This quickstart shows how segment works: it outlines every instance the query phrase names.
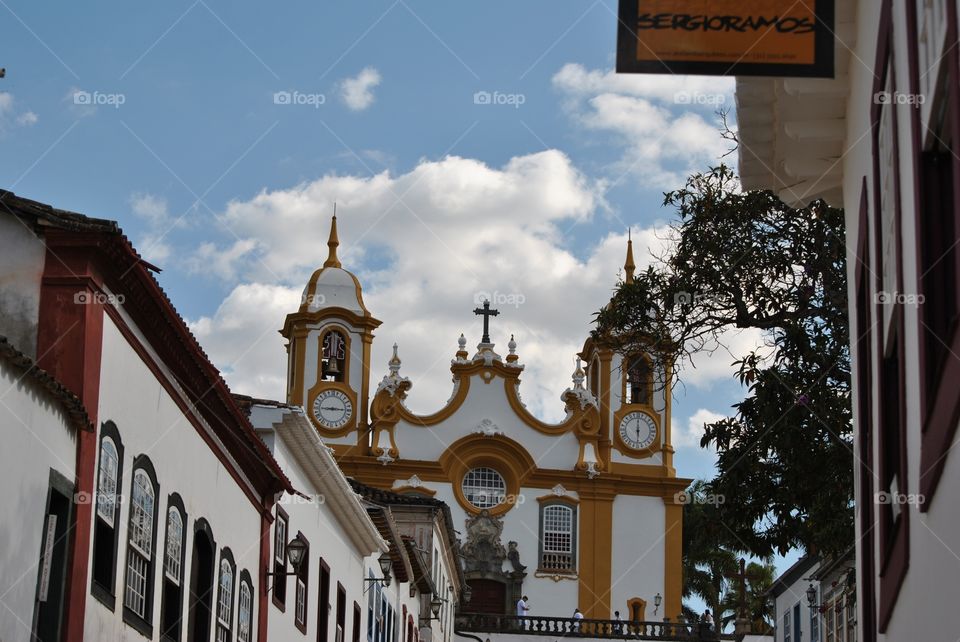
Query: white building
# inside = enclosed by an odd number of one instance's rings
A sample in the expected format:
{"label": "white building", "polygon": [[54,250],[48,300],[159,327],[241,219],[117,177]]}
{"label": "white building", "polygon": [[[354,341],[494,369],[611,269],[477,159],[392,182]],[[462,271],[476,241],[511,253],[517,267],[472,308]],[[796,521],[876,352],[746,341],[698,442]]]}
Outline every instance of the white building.
{"label": "white building", "polygon": [[[156,269],[143,261],[113,221],[94,219],[0,192],[0,337],[15,337],[21,347],[0,339],[0,420],[5,430],[5,448],[0,451],[0,474],[3,484],[0,571],[0,637],[4,640],[197,640],[223,642],[312,639],[335,642],[409,642],[434,629],[429,614],[422,611],[429,567],[417,566],[388,510],[359,500],[301,409],[233,396],[151,274]],[[462,582],[455,572],[455,537],[435,538],[445,559],[449,604],[456,604]],[[396,582],[385,583],[381,556]],[[439,632],[449,641],[450,622]]]}
{"label": "white building", "polygon": [[820,613],[817,607],[819,600],[811,607],[806,593],[810,586],[818,587],[818,582],[814,581],[813,575],[819,567],[819,558],[815,556],[804,556],[778,577],[768,591],[768,595],[773,602],[775,621],[775,642],[822,642],[821,634]]}
{"label": "white building", "polygon": [[[579,354],[586,366],[574,372],[572,386],[559,395],[568,417],[556,425],[534,418],[521,399],[520,377],[524,371],[512,336],[502,357],[489,336],[483,336],[471,356],[464,336],[451,352],[452,391],[447,405],[428,415],[414,414],[404,403],[413,382],[401,374],[401,359],[396,348],[380,383],[371,382],[371,345],[381,324],[364,305],[360,280],[343,268],[336,253],[339,245],[335,217],[331,227],[328,259],[306,284],[300,308],[287,316],[282,332],[288,343],[288,404],[307,408],[307,416],[348,475],[374,487],[436,498],[449,506],[455,527],[462,532],[464,571],[472,596],[460,606],[464,612],[512,614],[521,595],[529,595],[530,615],[570,617],[578,606],[587,618],[608,619],[618,610],[625,619],[643,620],[677,616],[680,612],[681,574],[682,492],[690,482],[675,475],[670,429],[671,396],[663,368],[645,355],[621,355],[590,338]],[[628,249],[626,271],[633,278],[632,250]]]}
{"label": "white building", "polygon": [[956,153],[960,128],[960,88],[958,84],[957,1],[950,0],[836,0],[836,78],[823,80],[801,79],[737,78],[737,97],[741,174],[745,188],[774,188],[787,203],[804,205],[819,196],[846,210],[846,237],[853,366],[855,456],[858,640],[955,639],[954,608],[960,546],[960,514],[954,509],[960,481],[960,458],[954,449],[960,404],[960,325],[956,324],[960,311],[960,161]]}

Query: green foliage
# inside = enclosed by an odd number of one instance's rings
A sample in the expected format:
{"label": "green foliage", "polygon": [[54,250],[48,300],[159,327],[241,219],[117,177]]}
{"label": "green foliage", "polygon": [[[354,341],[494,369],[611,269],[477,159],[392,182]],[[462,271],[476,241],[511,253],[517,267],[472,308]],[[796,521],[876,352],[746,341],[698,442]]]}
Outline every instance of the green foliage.
{"label": "green foliage", "polygon": [[701,445],[716,447],[718,474],[705,490],[725,498],[716,515],[732,533],[736,548],[762,558],[797,547],[829,553],[845,551],[853,540],[853,480],[850,370],[843,212],[818,201],[799,209],[788,207],[769,191],[741,192],[733,171],[723,166],[690,178],[684,188],[665,195],[664,205],[676,207],[680,222],[673,227],[669,251],[629,283],[620,284],[610,305],[598,313],[595,337],[622,352],[645,350],[673,365],[673,376],[681,380],[683,371],[705,353],[726,349],[725,340],[731,331],[750,329],[762,333],[763,345],[748,354],[731,355],[732,373],[748,392],[729,418],[705,425]]}

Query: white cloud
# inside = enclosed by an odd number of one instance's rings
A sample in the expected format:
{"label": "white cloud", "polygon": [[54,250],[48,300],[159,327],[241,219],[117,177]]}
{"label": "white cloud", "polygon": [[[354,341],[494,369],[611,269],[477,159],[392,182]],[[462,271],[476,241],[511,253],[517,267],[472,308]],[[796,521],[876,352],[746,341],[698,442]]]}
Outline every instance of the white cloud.
{"label": "white cloud", "polygon": [[169,212],[165,199],[150,194],[136,193],[131,196],[129,201],[132,211],[136,217],[144,221],[146,228],[145,232],[138,241],[138,249],[143,257],[148,261],[154,263],[162,262],[168,259],[173,251],[170,242],[170,235],[173,230],[184,227],[186,223],[183,217],[174,218]]}
{"label": "white cloud", "polygon": [[[458,156],[422,162],[405,174],[384,173],[369,177],[328,175],[288,189],[263,192],[246,201],[231,202],[220,217],[221,228],[231,230],[218,244],[208,243],[197,249],[190,261],[196,270],[233,283],[232,291],[214,314],[196,320],[191,327],[236,392],[278,398],[284,395],[286,356],[278,331],[286,315],[295,310],[310,273],[324,262],[332,201],[337,200],[341,261],[363,284],[366,306],[383,322],[374,339],[371,382],[384,375],[393,342],[399,343],[404,373],[415,383],[408,402],[418,412],[431,412],[442,406],[451,392],[449,365],[460,333],[465,332],[471,349],[480,339],[481,321],[471,313],[481,292],[493,295],[502,314],[491,322],[491,335],[503,354],[511,333],[515,334],[521,359],[526,365],[521,392],[531,411],[544,419],[557,420],[564,416],[559,394],[569,385],[575,356],[590,332],[593,315],[610,297],[625,256],[626,234],[608,234],[576,255],[568,246],[605,206],[601,185],[582,174],[563,153],[553,150],[513,158],[499,168]],[[634,230],[635,256],[641,268],[663,247],[665,229]],[[726,354],[716,369],[703,364],[703,373],[728,378],[731,372]]]}
{"label": "white cloud", "polygon": [[31,111],[27,111],[17,116],[16,121],[17,124],[23,126],[31,126],[37,123],[39,119],[38,118],[37,114]]}
{"label": "white cloud", "polygon": [[554,87],[563,97],[563,104],[573,120],[586,130],[608,134],[609,138],[603,142],[620,149],[620,158],[610,167],[617,177],[632,176],[644,186],[665,189],[677,188],[689,174],[717,163],[730,146],[719,134],[715,113],[719,107],[733,107],[734,79],[668,75],[616,74],[611,71],[587,70],[582,65],[570,63],[561,68],[552,79]]}
{"label": "white cloud", "polygon": [[38,120],[37,115],[31,111],[27,111],[17,114],[16,103],[14,96],[9,92],[0,91],[0,135],[6,132],[12,125],[19,126],[29,126],[35,124]]}
{"label": "white cloud", "polygon": [[374,101],[373,89],[379,85],[382,78],[378,70],[372,67],[366,67],[355,77],[343,79],[339,85],[341,98],[350,110],[361,111],[367,109]]}
{"label": "white cloud", "polygon": [[[690,417],[685,425],[674,422],[672,426],[672,445],[677,448],[685,448],[700,449],[700,441],[704,433],[704,425],[724,419],[727,416],[719,414],[704,408],[700,408]],[[716,450],[711,445],[710,450]]]}

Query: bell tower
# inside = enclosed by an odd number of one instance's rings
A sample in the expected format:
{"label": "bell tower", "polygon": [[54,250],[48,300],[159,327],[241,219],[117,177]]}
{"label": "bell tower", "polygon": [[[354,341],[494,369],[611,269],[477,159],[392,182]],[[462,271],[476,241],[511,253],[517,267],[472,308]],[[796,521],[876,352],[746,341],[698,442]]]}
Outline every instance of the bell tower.
{"label": "bell tower", "polygon": [[[670,364],[661,363],[653,353],[641,351],[628,354],[616,352],[592,338],[586,342],[580,356],[586,361],[588,388],[601,404],[602,432],[607,438],[609,461],[616,462],[662,465],[669,474],[674,474],[670,424],[671,400],[672,395]],[[633,256],[632,239],[628,234],[624,284],[633,284],[636,267]]]}
{"label": "bell tower", "polygon": [[302,407],[321,436],[328,442],[353,445],[362,442],[368,422],[370,357],[374,330],[381,324],[364,305],[361,286],[356,276],[343,268],[337,253],[339,244],[336,213],[333,214],[328,241],[328,256],[322,267],[313,273],[303,292],[298,310],[287,315],[281,334],[287,341],[288,368],[287,385],[287,402]]}

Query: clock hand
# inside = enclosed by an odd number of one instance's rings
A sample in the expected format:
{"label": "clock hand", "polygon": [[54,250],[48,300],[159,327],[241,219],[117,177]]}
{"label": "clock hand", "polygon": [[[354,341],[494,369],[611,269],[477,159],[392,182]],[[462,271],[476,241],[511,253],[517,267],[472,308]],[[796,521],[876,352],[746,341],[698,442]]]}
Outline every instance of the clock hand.
{"label": "clock hand", "polygon": [[340,407],[325,406],[321,406],[320,410],[328,410],[341,411],[344,410]]}

